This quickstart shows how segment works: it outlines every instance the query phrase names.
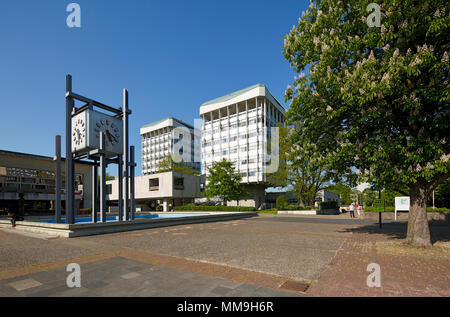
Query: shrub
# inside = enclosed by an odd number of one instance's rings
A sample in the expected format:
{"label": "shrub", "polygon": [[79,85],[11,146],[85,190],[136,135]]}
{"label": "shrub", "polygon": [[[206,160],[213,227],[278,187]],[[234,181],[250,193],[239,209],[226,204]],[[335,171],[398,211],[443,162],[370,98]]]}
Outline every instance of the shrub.
{"label": "shrub", "polygon": [[289,202],[288,197],[285,195],[281,195],[277,197],[276,202],[276,207],[278,210],[282,210],[288,206]]}
{"label": "shrub", "polygon": [[275,208],[271,208],[273,209],[269,209],[258,211],[258,213],[265,214],[277,214],[278,212],[279,211]]}
{"label": "shrub", "polygon": [[278,210],[298,210],[296,211],[301,210],[312,210],[315,208],[311,206],[307,206],[301,207],[298,205],[287,205],[283,208]]}

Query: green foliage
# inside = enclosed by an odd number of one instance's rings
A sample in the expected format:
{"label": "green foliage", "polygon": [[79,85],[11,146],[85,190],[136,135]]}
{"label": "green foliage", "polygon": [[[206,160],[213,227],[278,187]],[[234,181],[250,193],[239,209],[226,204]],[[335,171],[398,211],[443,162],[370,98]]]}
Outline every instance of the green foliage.
{"label": "green foliage", "polygon": [[[279,130],[279,143],[278,168],[276,172],[267,174],[267,182],[270,186],[275,188],[286,187],[289,183],[288,179],[289,177],[289,173],[288,154],[291,150],[291,143],[289,137],[289,129],[282,124],[278,124],[277,126]],[[268,140],[268,153],[270,150],[271,140]],[[276,159],[275,157],[271,159]]]}
{"label": "green foliage", "polygon": [[352,192],[352,189],[348,186],[344,184],[340,183],[337,184],[326,187],[325,186],[325,190],[335,193],[340,195],[341,203],[341,205],[350,205],[352,202],[351,196]]}
{"label": "green foliage", "polygon": [[223,211],[230,212],[234,211],[245,212],[251,212],[256,211],[256,208],[252,207],[244,207],[236,206],[238,207],[228,206],[198,206],[193,204],[189,204],[187,205],[174,207],[175,212],[176,211]]}
{"label": "green foliage", "polygon": [[285,195],[281,195],[277,197],[276,202],[276,208],[280,210],[284,210],[283,208],[287,207],[288,204],[289,206],[289,200],[287,196]]}
{"label": "green foliage", "polygon": [[199,173],[198,171],[182,162],[178,163],[173,160],[172,156],[168,156],[159,163],[157,173],[174,172],[193,175],[198,175]]}
{"label": "green foliage", "polygon": [[[330,1],[314,1],[298,23],[285,38],[283,54],[300,75],[286,91],[286,100],[291,102],[287,115],[288,123],[297,124],[294,144],[301,146],[306,142],[314,144],[318,153],[329,160],[338,179],[343,173],[350,182],[360,179],[373,183],[376,188],[384,188],[392,184],[398,184],[427,186],[428,191],[449,176],[449,167],[450,146],[447,133],[450,129],[449,110],[450,89],[448,81],[450,65],[448,53],[450,26],[449,1],[382,1],[382,28],[369,28],[366,21],[368,15],[366,8],[370,1]],[[354,174],[354,166],[361,172],[358,176]],[[304,74],[308,68],[309,75]]]}
{"label": "green foliage", "polygon": [[443,207],[450,208],[450,178],[449,178],[436,188],[435,195],[435,205],[438,207]]}
{"label": "green foliage", "polygon": [[367,22],[369,0],[344,1],[340,0],[313,0],[307,11],[284,39],[283,53],[299,76],[295,78],[292,86],[288,86],[285,95],[286,101],[290,101],[290,108],[286,115],[288,124],[295,124],[297,128],[293,134],[293,147],[313,144],[316,156],[330,166],[332,177],[335,181],[345,178],[350,185],[363,181],[373,184],[375,189],[389,188],[393,185],[408,187],[411,193],[413,217],[408,225],[407,240],[418,246],[431,247],[429,228],[425,216],[427,199],[438,185],[450,176],[450,143],[448,138],[450,129],[450,87],[449,83],[450,59],[448,54],[450,27],[450,3],[445,0],[422,1],[406,0],[384,0],[381,4],[382,16],[381,27],[368,27]]}
{"label": "green foliage", "polygon": [[280,209],[279,210],[287,211],[292,210],[296,211],[303,210],[311,210],[316,209],[312,206],[307,206],[291,205],[287,205]]}
{"label": "green foliage", "polygon": [[370,188],[367,188],[363,191],[362,196],[362,203],[366,206],[373,206],[374,202],[374,200],[378,198],[379,194],[374,190]]}
{"label": "green foliage", "polygon": [[273,209],[269,209],[258,211],[258,213],[263,214],[276,214],[278,213],[278,209],[274,208]]}
{"label": "green foliage", "polygon": [[204,193],[209,198],[220,197],[223,201],[225,205],[227,201],[240,200],[243,196],[249,195],[244,189],[244,188],[240,182],[242,178],[241,174],[236,173],[233,163],[223,159],[222,161],[214,162],[212,167],[208,168],[209,174],[207,177],[207,184]]}

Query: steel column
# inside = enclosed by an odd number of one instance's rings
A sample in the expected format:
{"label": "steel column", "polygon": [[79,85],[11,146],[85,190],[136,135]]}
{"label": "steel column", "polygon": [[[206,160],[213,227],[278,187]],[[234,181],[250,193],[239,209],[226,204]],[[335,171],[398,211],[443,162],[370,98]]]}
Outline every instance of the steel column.
{"label": "steel column", "polygon": [[98,208],[98,181],[98,167],[96,166],[92,166],[92,222],[95,223],[97,222]]}
{"label": "steel column", "polygon": [[135,218],[136,209],[135,204],[135,165],[136,167],[135,160],[135,147],[131,145],[130,150],[130,187],[131,211],[130,220],[134,220]]}
{"label": "steel column", "polygon": [[55,139],[55,155],[56,167],[55,172],[56,170],[55,177],[55,222],[57,223],[61,223],[61,136],[57,135]]}
{"label": "steel column", "polygon": [[119,155],[118,158],[118,197],[119,221],[122,221],[124,213],[123,212],[123,160],[122,155]]}
{"label": "steel column", "polygon": [[125,88],[123,91],[123,128],[124,138],[123,142],[124,150],[123,156],[124,156],[123,162],[124,168],[124,177],[125,181],[124,192],[124,216],[123,220],[126,221],[129,219],[129,172],[128,174],[129,168],[129,163],[128,150],[129,152],[128,143],[128,92]]}
{"label": "steel column", "polygon": [[101,152],[100,157],[100,222],[106,222],[106,167],[105,146],[105,133],[101,131],[100,136],[100,148]]}
{"label": "steel column", "polygon": [[66,157],[65,161],[66,181],[65,197],[66,215],[66,223],[70,224],[74,224],[74,179],[73,168],[72,145],[72,113],[74,105],[74,100],[69,96],[72,92],[72,76],[67,74],[66,79]]}

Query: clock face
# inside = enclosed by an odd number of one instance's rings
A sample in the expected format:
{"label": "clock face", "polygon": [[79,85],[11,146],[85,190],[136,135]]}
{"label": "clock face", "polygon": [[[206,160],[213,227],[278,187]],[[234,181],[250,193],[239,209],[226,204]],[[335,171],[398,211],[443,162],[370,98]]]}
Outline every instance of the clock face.
{"label": "clock face", "polygon": [[105,149],[107,156],[112,157],[123,152],[123,125],[122,120],[94,110],[89,109],[78,114],[72,118],[72,151],[75,153],[79,153],[88,152],[96,149],[100,149],[100,134],[104,132],[105,142]]}
{"label": "clock face", "polygon": [[77,118],[75,122],[74,123],[72,131],[72,140],[74,145],[78,147],[85,143],[86,133],[86,126],[85,122],[83,118]]}
{"label": "clock face", "polygon": [[104,119],[100,119],[96,120],[94,130],[96,139],[100,140],[100,133],[103,132],[105,133],[105,143],[106,147],[113,147],[118,144],[119,144],[120,140],[121,132],[119,126],[111,120],[103,118]]}

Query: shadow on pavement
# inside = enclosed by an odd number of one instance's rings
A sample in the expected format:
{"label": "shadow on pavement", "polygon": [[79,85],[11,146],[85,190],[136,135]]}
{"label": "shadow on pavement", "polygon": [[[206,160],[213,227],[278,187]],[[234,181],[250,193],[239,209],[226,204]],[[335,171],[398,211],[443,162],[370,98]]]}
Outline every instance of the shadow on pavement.
{"label": "shadow on pavement", "polygon": [[[387,223],[383,223],[381,230],[378,224],[365,225],[354,228],[345,228],[339,232],[352,233],[382,234],[386,236],[390,239],[406,239],[407,233],[407,222],[391,222]],[[433,244],[437,242],[446,242],[450,241],[450,222],[442,221],[429,221],[430,232],[431,238]]]}

